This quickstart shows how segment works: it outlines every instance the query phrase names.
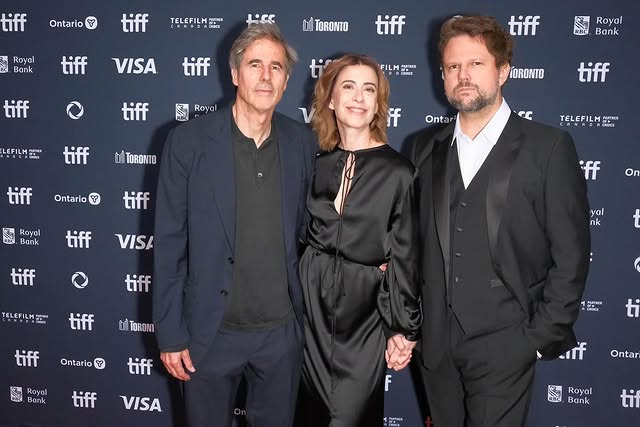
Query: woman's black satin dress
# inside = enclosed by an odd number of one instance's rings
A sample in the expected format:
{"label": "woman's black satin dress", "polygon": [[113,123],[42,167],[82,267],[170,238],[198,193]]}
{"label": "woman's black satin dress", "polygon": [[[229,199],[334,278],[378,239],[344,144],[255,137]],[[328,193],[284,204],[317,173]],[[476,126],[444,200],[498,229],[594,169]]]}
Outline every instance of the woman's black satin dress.
{"label": "woman's black satin dress", "polygon": [[[339,149],[321,154],[316,158],[315,175],[307,203],[311,218],[307,232],[308,245],[300,261],[300,271],[306,307],[304,364],[297,426],[374,427],[383,426],[383,408],[386,337],[399,333],[416,340],[421,319],[417,270],[417,215],[414,197],[414,167],[391,147],[383,146],[350,152]],[[339,215],[334,205],[340,186],[349,152],[355,155],[354,174]],[[384,274],[378,267],[385,263],[388,267]]]}

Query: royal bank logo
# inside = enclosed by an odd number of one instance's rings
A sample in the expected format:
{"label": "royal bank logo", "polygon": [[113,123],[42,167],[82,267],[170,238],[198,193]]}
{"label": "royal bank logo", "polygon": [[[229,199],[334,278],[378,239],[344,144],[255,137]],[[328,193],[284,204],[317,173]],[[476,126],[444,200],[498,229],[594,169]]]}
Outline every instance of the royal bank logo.
{"label": "royal bank logo", "polygon": [[123,13],[121,21],[122,25],[122,32],[129,33],[133,32],[137,33],[142,32],[146,32],[146,27],[149,22],[149,14],[145,13]]}
{"label": "royal bank logo", "polygon": [[88,16],[83,19],[65,20],[67,19],[51,19],[49,22],[49,26],[52,28],[65,29],[75,29],[82,28],[90,30],[95,30],[98,26],[98,19],[94,16]]}
{"label": "royal bank logo", "polygon": [[640,408],[640,388],[636,390],[632,389],[626,390],[628,389],[623,389],[620,396],[621,398],[621,404],[623,408],[633,408],[637,409]]}
{"label": "royal bank logo", "polygon": [[125,283],[127,292],[144,293],[149,293],[152,280],[152,275],[135,275],[127,274],[125,279]]}
{"label": "royal bank logo", "polygon": [[614,128],[619,120],[619,115],[584,115],[580,114],[578,115],[564,114],[560,116],[560,121],[559,125],[562,127],[589,127],[610,128]]}
{"label": "royal bank logo", "polygon": [[12,268],[10,273],[11,283],[15,286],[34,286],[36,275],[36,270],[32,268],[16,268]]}
{"label": "royal bank logo", "polygon": [[400,108],[389,107],[387,117],[387,127],[391,127],[395,128],[398,126],[398,122],[399,118],[403,115],[401,113],[402,109]]}
{"label": "royal bank logo", "polygon": [[375,23],[376,29],[376,33],[379,35],[400,35],[403,33],[403,29],[406,23],[406,15],[384,15],[384,19],[382,15],[377,15]]}
{"label": "royal bank logo", "polygon": [[380,66],[381,69],[386,75],[391,77],[396,76],[400,76],[404,77],[407,76],[412,77],[417,67],[417,64],[399,64],[381,63]]}
{"label": "royal bank logo", "polygon": [[308,32],[349,32],[349,21],[327,21],[311,17],[308,19],[303,19],[302,24],[303,31]]}
{"label": "royal bank logo", "polygon": [[590,16],[574,16],[574,23],[573,34],[582,36],[583,35],[588,35],[590,26]]}
{"label": "royal bank logo", "polygon": [[636,299],[629,298],[626,304],[625,303],[626,312],[626,316],[630,318],[640,318],[640,298],[634,298]]}
{"label": "royal bank logo", "polygon": [[221,17],[170,17],[170,29],[191,30],[219,30],[225,19]]}
{"label": "royal bank logo", "polygon": [[78,101],[71,101],[67,106],[66,108],[66,112],[69,118],[73,120],[77,120],[81,118],[83,116],[84,112],[84,108],[82,104]]}
{"label": "royal bank logo", "polygon": [[[599,226],[604,222],[605,210],[605,208],[594,208],[589,210],[590,216],[590,224],[592,227]],[[587,173],[589,172],[585,172],[585,174]]]}
{"label": "royal bank logo", "polygon": [[7,119],[27,119],[30,106],[29,107],[30,100],[18,100],[12,99],[10,100],[5,100],[3,106],[4,114]]}
{"label": "royal bank logo", "polygon": [[128,121],[147,121],[147,114],[149,111],[149,102],[123,102],[121,110],[123,115],[123,120]]}
{"label": "royal bank logo", "polygon": [[275,14],[266,13],[266,14],[257,13],[255,14],[249,14],[248,13],[246,22],[248,26],[259,23],[275,23],[276,18]]}
{"label": "royal bank logo", "polygon": [[8,187],[7,193],[9,204],[14,205],[30,205],[33,193],[32,194],[33,189],[30,187]]}
{"label": "royal bank logo", "polygon": [[63,74],[68,75],[83,75],[86,73],[86,69],[88,58],[87,56],[62,56],[61,65]]}
{"label": "royal bank logo", "polygon": [[184,75],[188,77],[201,76],[208,76],[208,70],[210,66],[211,57],[184,57],[182,63],[183,71]]}
{"label": "royal bank logo", "polygon": [[153,323],[145,323],[133,321],[128,319],[118,320],[118,327],[119,331],[126,332],[154,333],[155,329]]}
{"label": "royal bank logo", "polygon": [[601,166],[601,161],[597,160],[587,160],[589,161],[580,160],[579,163],[581,167],[584,172],[585,180],[597,180],[597,172],[601,169],[600,164]]}
{"label": "royal bank logo", "polygon": [[27,21],[27,13],[2,13],[0,16],[0,27],[2,30],[2,32],[24,32]]}
{"label": "royal bank logo", "polygon": [[133,74],[137,75],[144,74],[158,74],[154,58],[132,57],[120,58],[114,57],[110,59],[114,61],[118,74]]}
{"label": "royal bank logo", "polygon": [[512,79],[534,79],[539,80],[544,79],[545,73],[545,68],[524,68],[512,67],[509,76]]}
{"label": "royal bank logo", "polygon": [[175,120],[178,121],[188,121],[189,119],[189,104],[183,103],[176,103],[175,106]]}
{"label": "royal bank logo", "polygon": [[2,312],[1,315],[3,323],[24,324],[39,325],[46,325],[48,320],[49,316],[48,314],[35,313],[15,312]]}
{"label": "royal bank logo", "polygon": [[89,283],[89,279],[87,275],[83,272],[82,271],[78,271],[73,273],[71,280],[72,285],[78,289],[82,289],[86,288]]}
{"label": "royal bank logo", "polygon": [[26,57],[16,56],[10,57],[7,55],[0,55],[0,74],[6,73],[23,74],[33,74],[34,72],[33,67],[35,63],[35,56],[30,56]]}
{"label": "royal bank logo", "polygon": [[137,154],[129,152],[121,151],[120,153],[116,152],[114,158],[115,164],[131,164],[142,165],[157,164],[157,155],[141,154]]}
{"label": "royal bank logo", "polygon": [[54,201],[58,203],[88,204],[96,206],[101,203],[101,197],[99,193],[93,192],[87,195],[87,196],[79,194],[78,195],[58,194],[54,194]]}
{"label": "royal bank logo", "polygon": [[554,403],[558,403],[562,402],[562,398],[563,388],[561,385],[548,385],[547,394],[547,400],[550,402]]}
{"label": "royal bank logo", "polygon": [[312,59],[309,68],[311,73],[311,77],[315,79],[319,78],[322,74],[327,65],[333,61],[332,59]]}
{"label": "royal bank logo", "polygon": [[77,408],[85,408],[94,409],[97,401],[97,392],[83,391],[77,391],[73,390],[72,397],[73,406]]}
{"label": "royal bank logo", "polygon": [[593,36],[619,36],[623,22],[623,16],[596,16],[593,25],[592,24],[591,16],[574,16],[574,23],[573,34],[580,36],[590,35],[593,28]]}
{"label": "royal bank logo", "polygon": [[10,401],[18,403],[23,402],[24,397],[23,394],[23,388],[19,386],[10,386]]}
{"label": "royal bank logo", "polygon": [[3,243],[10,245],[22,245],[39,246],[39,239],[41,235],[41,229],[34,229],[30,230],[21,228],[19,229],[17,235],[15,227],[3,227]]}
{"label": "royal bank logo", "polygon": [[42,149],[36,148],[26,148],[4,147],[0,147],[0,159],[11,159],[34,160],[39,160],[42,153]]}
{"label": "royal bank logo", "polygon": [[526,16],[520,15],[516,17],[512,15],[508,23],[509,27],[509,31],[511,35],[518,36],[536,36],[537,28],[540,24],[540,16]]}

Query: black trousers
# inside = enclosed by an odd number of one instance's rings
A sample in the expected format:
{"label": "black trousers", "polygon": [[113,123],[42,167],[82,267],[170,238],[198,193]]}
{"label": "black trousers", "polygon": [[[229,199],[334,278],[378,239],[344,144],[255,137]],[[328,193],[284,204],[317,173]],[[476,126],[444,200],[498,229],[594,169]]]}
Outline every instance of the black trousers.
{"label": "black trousers", "polygon": [[437,427],[516,427],[525,425],[530,402],[535,369],[536,353],[525,334],[521,323],[514,324],[496,331],[480,335],[466,336],[454,316],[450,315],[448,319],[449,335],[450,340],[444,356],[435,369],[428,369],[421,365],[421,370],[433,421]]}
{"label": "black trousers", "polygon": [[219,331],[210,349],[202,361],[197,364],[195,373],[190,375],[192,379],[184,383],[184,395],[188,427],[226,427],[231,426],[239,384],[244,376],[247,384],[246,414],[248,425],[252,427],[290,427],[293,422],[302,361],[303,341],[301,329],[294,316],[288,323],[273,330],[257,332],[244,332],[223,330]]}

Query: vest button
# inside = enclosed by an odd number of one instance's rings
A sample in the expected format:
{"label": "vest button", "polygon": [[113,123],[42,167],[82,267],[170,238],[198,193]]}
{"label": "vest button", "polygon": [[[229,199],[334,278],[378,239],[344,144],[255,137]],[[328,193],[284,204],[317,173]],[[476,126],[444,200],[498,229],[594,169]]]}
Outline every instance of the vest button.
{"label": "vest button", "polygon": [[227,259],[230,264],[233,264],[234,262],[234,261],[233,257],[228,257]]}
{"label": "vest button", "polygon": [[461,257],[462,255],[462,253],[460,252],[456,252],[455,255],[457,257]]}
{"label": "vest button", "polygon": [[456,282],[454,283],[459,283],[460,281],[460,280],[459,276],[455,276],[454,281]]}
{"label": "vest button", "polygon": [[460,203],[461,207],[466,207],[467,205],[467,203],[463,201],[463,202]]}
{"label": "vest button", "polygon": [[228,295],[228,291],[225,289],[224,289],[220,291],[220,294],[224,296],[227,296]]}
{"label": "vest button", "polygon": [[457,227],[456,230],[458,232],[463,232],[463,228],[461,227]]}

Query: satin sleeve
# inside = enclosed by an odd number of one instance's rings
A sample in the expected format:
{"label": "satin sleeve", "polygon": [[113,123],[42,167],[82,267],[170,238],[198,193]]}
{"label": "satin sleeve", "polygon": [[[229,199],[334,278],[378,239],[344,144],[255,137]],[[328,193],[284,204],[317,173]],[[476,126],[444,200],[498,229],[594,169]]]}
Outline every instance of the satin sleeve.
{"label": "satin sleeve", "polygon": [[396,204],[390,218],[389,231],[385,240],[385,247],[387,263],[387,268],[382,278],[378,296],[378,308],[385,324],[385,331],[388,336],[399,333],[412,341],[419,340],[419,330],[422,320],[422,311],[420,294],[418,262],[419,258],[418,237],[418,220],[417,203],[415,199],[417,192],[417,173],[414,172],[412,180]]}

